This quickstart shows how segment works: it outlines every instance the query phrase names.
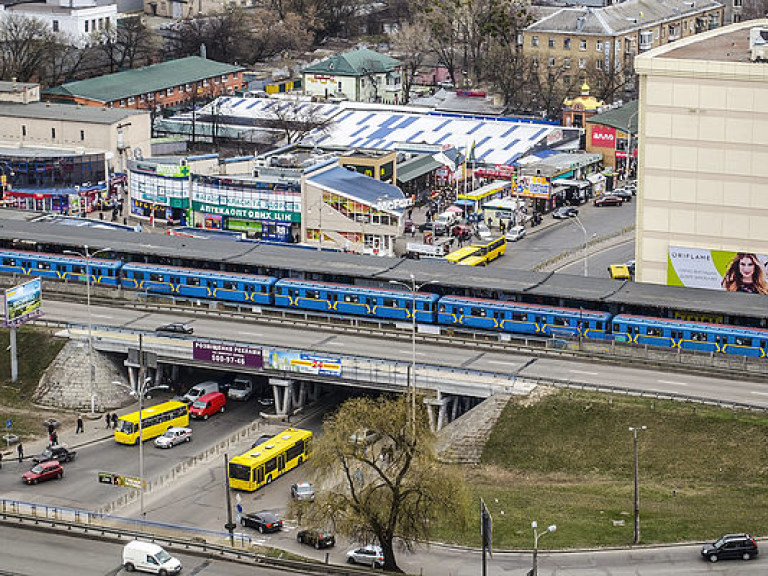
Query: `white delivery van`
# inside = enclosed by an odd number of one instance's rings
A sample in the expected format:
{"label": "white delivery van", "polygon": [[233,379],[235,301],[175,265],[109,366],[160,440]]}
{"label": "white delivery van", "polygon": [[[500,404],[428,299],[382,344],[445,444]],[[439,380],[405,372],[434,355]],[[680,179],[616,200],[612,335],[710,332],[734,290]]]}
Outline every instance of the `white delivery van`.
{"label": "white delivery van", "polygon": [[212,392],[219,392],[220,388],[218,383],[213,381],[205,381],[195,385],[183,396],[183,400],[189,404],[193,403],[200,397]]}
{"label": "white delivery van", "polygon": [[247,376],[240,375],[235,377],[230,386],[228,392],[228,397],[233,400],[244,401],[249,400],[253,393],[253,386],[251,378]]}
{"label": "white delivery van", "polygon": [[449,230],[452,226],[458,222],[458,217],[455,213],[447,211],[439,214],[435,220],[435,222],[443,225]]}
{"label": "white delivery van", "polygon": [[122,564],[126,571],[131,572],[135,570],[153,573],[163,576],[178,574],[182,568],[181,561],[171,555],[163,548],[157,544],[135,540],[127,543],[123,550],[123,559]]}

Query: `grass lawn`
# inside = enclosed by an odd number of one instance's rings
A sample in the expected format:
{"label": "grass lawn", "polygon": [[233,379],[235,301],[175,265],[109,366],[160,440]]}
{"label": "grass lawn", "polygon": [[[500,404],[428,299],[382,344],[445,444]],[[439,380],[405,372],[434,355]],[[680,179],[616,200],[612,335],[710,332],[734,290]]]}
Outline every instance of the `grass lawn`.
{"label": "grass lawn", "polygon": [[641,543],[694,541],[713,539],[726,532],[746,531],[758,535],[768,534],[768,416],[675,402],[558,391],[535,402],[512,400],[495,427],[483,453],[483,465],[465,470],[468,486],[473,496],[470,525],[461,530],[442,526],[435,539],[479,546],[478,497],[483,497],[493,517],[493,545],[501,550],[532,547],[531,520],[537,520],[540,527],[556,524],[558,530],[539,541],[542,548],[558,548],[629,545],[633,540],[633,441],[629,426],[648,426],[639,436]]}
{"label": "grass lawn", "polygon": [[5,434],[5,421],[10,417],[13,421],[11,432],[24,439],[32,435],[39,435],[45,431],[37,409],[31,405],[31,398],[42,374],[64,345],[66,340],[50,336],[46,330],[26,326],[17,330],[18,365],[19,375],[17,382],[11,382],[10,352],[6,351],[10,342],[10,334],[8,329],[0,329],[0,348],[3,352],[0,356],[0,418],[2,418],[2,429]]}

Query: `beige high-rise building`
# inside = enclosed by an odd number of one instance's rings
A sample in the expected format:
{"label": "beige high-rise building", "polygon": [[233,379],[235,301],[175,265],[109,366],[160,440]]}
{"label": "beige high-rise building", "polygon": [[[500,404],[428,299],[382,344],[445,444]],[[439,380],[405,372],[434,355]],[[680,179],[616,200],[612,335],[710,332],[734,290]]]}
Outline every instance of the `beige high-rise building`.
{"label": "beige high-rise building", "polygon": [[638,56],[634,63],[640,79],[638,185],[636,243],[637,281],[667,284],[669,264],[682,253],[689,259],[715,257],[713,251],[749,252],[768,255],[768,61],[768,20],[762,19],[730,25],[659,47]]}

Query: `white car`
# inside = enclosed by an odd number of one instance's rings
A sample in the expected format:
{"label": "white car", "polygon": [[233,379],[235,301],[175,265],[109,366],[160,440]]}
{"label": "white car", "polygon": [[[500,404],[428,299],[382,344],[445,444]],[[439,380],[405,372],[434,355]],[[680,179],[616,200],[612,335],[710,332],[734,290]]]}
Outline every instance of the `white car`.
{"label": "white car", "polygon": [[192,431],[190,428],[178,427],[171,427],[164,434],[158,437],[155,441],[155,446],[159,448],[171,448],[174,446],[183,442],[190,442],[192,435]]}
{"label": "white car", "polygon": [[525,227],[521,226],[514,226],[507,231],[505,236],[508,242],[514,242],[519,240],[525,237],[526,231]]}
{"label": "white car", "polygon": [[383,567],[384,563],[384,557],[381,547],[376,545],[369,545],[363,547],[348,551],[346,555],[347,562],[351,564],[359,564],[371,566],[372,568]]}

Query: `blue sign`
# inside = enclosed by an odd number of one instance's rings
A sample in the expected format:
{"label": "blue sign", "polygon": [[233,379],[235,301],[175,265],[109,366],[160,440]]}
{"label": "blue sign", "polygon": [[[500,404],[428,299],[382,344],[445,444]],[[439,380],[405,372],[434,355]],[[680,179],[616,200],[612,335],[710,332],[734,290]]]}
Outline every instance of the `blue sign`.
{"label": "blue sign", "polygon": [[6,428],[11,428],[12,426],[12,418],[11,420],[10,418],[6,420]]}
{"label": "blue sign", "polygon": [[236,507],[237,513],[240,514],[243,512],[243,509],[241,504],[237,504]]}

